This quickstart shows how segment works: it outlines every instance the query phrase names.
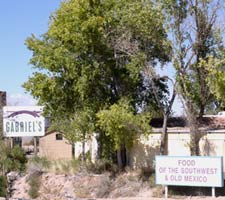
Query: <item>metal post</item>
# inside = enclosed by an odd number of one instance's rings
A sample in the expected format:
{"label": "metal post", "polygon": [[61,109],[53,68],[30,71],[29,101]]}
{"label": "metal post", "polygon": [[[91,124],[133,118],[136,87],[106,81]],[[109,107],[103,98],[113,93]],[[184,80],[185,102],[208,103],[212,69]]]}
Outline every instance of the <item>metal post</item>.
{"label": "metal post", "polygon": [[169,198],[168,197],[168,186],[165,186],[165,199]]}
{"label": "metal post", "polygon": [[215,187],[212,187],[212,198],[213,198],[217,197],[215,195]]}

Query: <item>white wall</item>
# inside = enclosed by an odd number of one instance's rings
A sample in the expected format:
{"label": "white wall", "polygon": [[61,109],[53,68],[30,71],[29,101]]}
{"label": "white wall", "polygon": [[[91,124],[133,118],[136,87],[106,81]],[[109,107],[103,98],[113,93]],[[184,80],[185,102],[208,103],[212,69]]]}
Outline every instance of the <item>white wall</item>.
{"label": "white wall", "polygon": [[[153,133],[146,137],[141,137],[136,142],[133,147],[129,152],[129,165],[133,168],[154,168],[155,155],[159,155],[159,149],[161,134],[159,133]],[[219,133],[209,133],[203,136],[199,142],[200,150],[202,156],[225,156],[225,132]],[[190,151],[189,147],[190,141],[190,134],[187,132],[173,133],[169,132],[168,135],[168,155],[177,156],[186,156],[190,155]],[[94,135],[91,140],[86,144],[85,148],[86,152],[90,150],[92,162],[94,162],[96,158],[97,154],[97,142]],[[75,143],[75,156],[77,159],[82,152],[82,143]],[[224,163],[225,165],[225,158]]]}

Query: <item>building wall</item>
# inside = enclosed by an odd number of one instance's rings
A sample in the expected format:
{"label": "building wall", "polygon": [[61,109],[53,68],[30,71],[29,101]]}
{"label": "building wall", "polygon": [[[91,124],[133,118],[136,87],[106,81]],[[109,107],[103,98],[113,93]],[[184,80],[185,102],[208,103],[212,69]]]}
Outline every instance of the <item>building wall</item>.
{"label": "building wall", "polygon": [[[130,149],[128,153],[129,157],[129,165],[133,168],[150,168],[154,169],[154,165],[155,155],[159,155],[159,149],[161,133],[153,133],[146,137],[141,137],[134,145],[132,149]],[[63,137],[63,140],[56,140],[56,133],[52,133],[40,138],[39,144],[39,156],[45,156],[51,159],[71,159],[73,155],[72,154],[72,147]],[[200,150],[202,156],[225,156],[225,132],[223,133],[208,133],[202,137],[199,144]],[[189,146],[190,142],[190,134],[186,132],[181,133],[168,133],[168,155],[175,156],[189,156],[190,154]],[[93,163],[96,159],[97,153],[97,142],[94,136],[92,140],[87,142],[85,146],[85,152],[91,151],[90,152],[91,159]],[[82,152],[82,143],[76,143],[74,147],[75,152],[74,154],[75,158],[79,158],[79,157]],[[223,160],[225,167],[225,157]]]}
{"label": "building wall", "polygon": [[[130,157],[129,159],[131,168],[140,168],[145,167],[152,168],[156,167],[154,165],[155,155],[159,155],[160,133],[152,133],[146,138],[141,138],[133,147],[130,152]],[[209,133],[202,137],[199,143],[201,155],[204,156],[224,156],[223,162],[225,167],[225,133]],[[173,156],[189,156],[190,154],[189,146],[190,142],[190,133],[168,133],[168,155]]]}
{"label": "building wall", "polygon": [[[76,142],[74,145],[74,156],[76,159],[80,159],[83,151],[83,146],[82,142]],[[90,140],[85,143],[84,151],[85,149],[85,153],[86,155],[89,151],[90,153],[90,157],[91,155],[91,140]]]}
{"label": "building wall", "polygon": [[61,140],[56,140],[56,134],[58,134],[57,132],[53,132],[53,133],[45,135],[45,136],[40,138],[39,143],[39,156],[44,156],[50,159],[72,159],[72,145],[68,143],[68,142],[63,136],[63,139]]}

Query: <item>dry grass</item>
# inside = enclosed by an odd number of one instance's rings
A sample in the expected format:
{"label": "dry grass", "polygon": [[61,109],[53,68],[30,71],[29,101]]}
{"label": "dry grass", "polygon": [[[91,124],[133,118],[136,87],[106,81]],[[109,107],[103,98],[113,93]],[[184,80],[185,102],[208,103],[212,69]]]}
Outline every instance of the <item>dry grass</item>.
{"label": "dry grass", "polygon": [[139,177],[137,172],[135,171],[127,171],[129,172],[122,173],[118,175],[112,183],[111,185],[109,197],[111,198],[124,197],[137,196],[137,195],[142,187],[143,186],[143,182],[139,180]]}
{"label": "dry grass", "polygon": [[79,177],[79,180],[75,183],[74,184],[74,191],[77,197],[82,198],[102,198],[106,196],[109,192],[111,182],[108,173],[100,175],[88,175]]}
{"label": "dry grass", "polygon": [[[36,172],[40,172],[43,176],[41,184],[46,187],[42,187],[42,193],[43,198],[50,198],[49,195],[53,195],[54,199],[59,197],[59,195],[55,195],[60,192],[66,194],[66,187],[70,187],[70,193],[75,195],[75,197],[80,198],[106,198],[129,197],[133,197],[138,196],[140,191],[144,188],[145,189],[149,188],[148,179],[148,173],[146,176],[146,170],[142,170],[134,171],[127,168],[125,172],[119,172],[118,168],[114,167],[111,163],[105,162],[100,162],[93,164],[85,165],[81,165],[77,160],[67,161],[65,160],[49,161],[44,158],[35,158],[29,162],[28,171],[31,174],[36,171]],[[61,188],[58,184],[59,181],[65,187]],[[53,191],[55,187],[59,191]],[[55,180],[50,178],[56,176]],[[53,185],[52,181],[55,182]]]}

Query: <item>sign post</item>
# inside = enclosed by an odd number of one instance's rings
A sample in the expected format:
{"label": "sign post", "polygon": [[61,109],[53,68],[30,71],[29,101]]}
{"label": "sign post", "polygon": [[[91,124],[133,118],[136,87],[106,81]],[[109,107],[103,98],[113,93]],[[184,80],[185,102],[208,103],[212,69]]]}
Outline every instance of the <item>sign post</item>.
{"label": "sign post", "polygon": [[[212,196],[215,197],[215,187],[223,187],[224,180],[223,179],[223,174],[222,157],[190,156],[156,156],[156,166],[155,170],[156,174],[156,184],[159,184],[167,186],[171,185],[182,186],[193,186],[212,187]],[[165,197],[168,192],[165,186]]]}
{"label": "sign post", "polygon": [[215,198],[215,187],[212,187],[212,197]]}
{"label": "sign post", "polygon": [[166,184],[165,189],[165,199],[169,198],[168,197],[168,186]]}

